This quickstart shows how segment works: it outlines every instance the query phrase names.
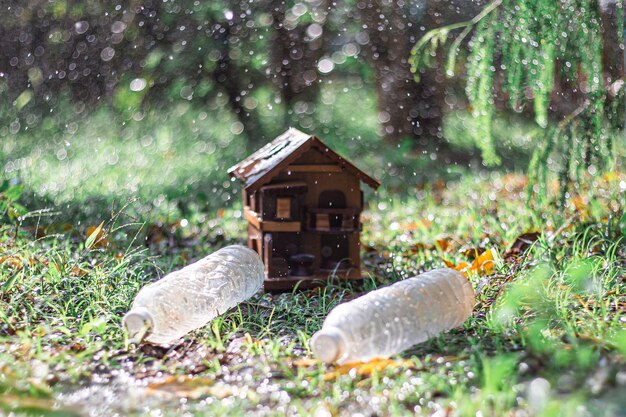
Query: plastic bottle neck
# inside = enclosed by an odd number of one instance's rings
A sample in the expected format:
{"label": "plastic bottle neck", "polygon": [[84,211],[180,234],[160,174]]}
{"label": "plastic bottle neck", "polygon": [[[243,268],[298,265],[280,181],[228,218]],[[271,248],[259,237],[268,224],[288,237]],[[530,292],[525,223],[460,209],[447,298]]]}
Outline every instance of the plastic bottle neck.
{"label": "plastic bottle neck", "polygon": [[144,307],[139,307],[133,309],[126,314],[123,319],[123,323],[125,327],[131,342],[138,343],[142,341],[145,337],[149,335],[154,328],[154,319],[151,313]]}
{"label": "plastic bottle neck", "polygon": [[339,361],[347,354],[346,349],[346,342],[345,337],[341,331],[333,326],[328,328],[322,329],[314,334],[311,340],[311,348],[316,357],[326,363],[331,363]]}

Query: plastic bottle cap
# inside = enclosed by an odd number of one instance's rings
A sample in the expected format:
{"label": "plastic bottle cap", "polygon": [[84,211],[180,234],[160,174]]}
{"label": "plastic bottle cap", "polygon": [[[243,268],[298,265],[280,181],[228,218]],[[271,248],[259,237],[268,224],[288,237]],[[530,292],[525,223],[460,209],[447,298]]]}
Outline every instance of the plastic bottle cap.
{"label": "plastic bottle cap", "polygon": [[133,342],[138,343],[147,335],[154,326],[154,320],[149,311],[145,308],[141,307],[142,308],[137,308],[130,311],[124,316],[123,323],[127,331],[129,337]]}
{"label": "plastic bottle cap", "polygon": [[337,361],[343,356],[345,348],[344,338],[338,329],[331,328],[329,329],[323,329],[314,334],[311,340],[311,347],[316,357],[326,363],[331,363]]}

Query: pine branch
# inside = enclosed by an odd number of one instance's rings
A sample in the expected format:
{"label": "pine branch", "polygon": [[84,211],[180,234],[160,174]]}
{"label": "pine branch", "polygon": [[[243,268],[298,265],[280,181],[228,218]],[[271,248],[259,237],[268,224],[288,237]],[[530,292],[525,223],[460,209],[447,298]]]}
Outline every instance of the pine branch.
{"label": "pine branch", "polygon": [[[473,27],[503,3],[503,0],[495,0],[473,18],[467,21],[452,24],[438,28],[433,29],[426,33],[417,43],[413,48],[411,52],[411,72],[417,73],[419,62],[418,58],[420,50],[424,49],[429,42],[435,50],[439,44],[444,44],[449,32],[463,28],[465,29],[454,40],[450,49],[450,53],[447,66],[447,72],[450,77],[454,72],[450,69],[454,67],[456,55],[456,51],[462,42],[471,31]],[[418,81],[417,75],[415,80]]]}
{"label": "pine branch", "polygon": [[[456,38],[451,45],[448,60],[448,64],[446,70],[446,74],[450,77],[455,75],[453,70],[455,63],[457,51],[463,41],[471,31],[475,24],[479,23],[482,19],[502,4],[503,0],[495,0],[490,4],[480,13],[470,20],[462,23],[466,27]],[[462,25],[457,28],[463,27]]]}
{"label": "pine branch", "polygon": [[[536,148],[529,166],[529,173],[544,188],[550,174],[547,168],[553,155],[561,155],[564,165],[559,180],[562,185],[577,177],[579,169],[595,164],[601,169],[610,166],[613,153],[614,128],[623,125],[621,107],[614,98],[623,93],[625,81],[623,75],[607,87],[604,72],[615,69],[604,64],[603,52],[610,37],[602,35],[609,28],[603,26],[597,0],[578,0],[574,2],[557,2],[549,0],[492,0],[480,13],[470,20],[449,25],[429,31],[412,49],[410,61],[415,80],[419,82],[419,70],[435,64],[438,49],[446,46],[446,76],[455,76],[456,60],[468,36],[473,38],[467,45],[468,55],[465,67],[465,92],[477,127],[468,132],[482,152],[483,161],[486,165],[499,163],[491,124],[495,116],[494,103],[499,88],[508,94],[511,107],[517,109],[532,103],[536,123],[541,129],[537,130]],[[571,113],[558,120],[550,121],[551,106],[556,98],[552,95],[556,87],[571,86],[573,97],[582,92],[584,101]],[[617,40],[623,39],[622,29],[617,32]],[[449,35],[455,30],[459,30],[455,37]],[[615,26],[622,28],[620,18]],[[567,100],[568,94],[560,98]]]}

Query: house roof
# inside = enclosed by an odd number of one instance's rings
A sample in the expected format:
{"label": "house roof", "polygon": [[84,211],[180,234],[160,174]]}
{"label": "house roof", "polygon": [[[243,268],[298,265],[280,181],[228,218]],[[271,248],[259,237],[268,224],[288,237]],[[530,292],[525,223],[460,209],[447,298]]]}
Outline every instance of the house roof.
{"label": "house roof", "polygon": [[294,128],[289,128],[288,130],[260,149],[228,170],[229,174],[239,179],[244,183],[244,187],[249,190],[255,190],[270,180],[309,149],[316,148],[328,157],[336,162],[341,168],[354,175],[374,189],[380,187],[380,182],[365,173],[331,149],[315,136],[309,135]]}

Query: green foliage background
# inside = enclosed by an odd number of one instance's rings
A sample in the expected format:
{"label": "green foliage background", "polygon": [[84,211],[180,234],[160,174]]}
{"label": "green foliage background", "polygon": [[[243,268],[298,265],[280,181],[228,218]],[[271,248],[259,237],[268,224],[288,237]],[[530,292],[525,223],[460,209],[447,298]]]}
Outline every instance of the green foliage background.
{"label": "green foliage background", "polygon": [[[473,132],[486,164],[495,165],[501,163],[495,149],[492,124],[499,102],[503,101],[511,111],[524,112],[526,106],[532,106],[534,120],[540,129],[536,131],[538,145],[529,167],[532,183],[545,185],[548,170],[559,171],[559,177],[566,193],[568,183],[578,181],[582,170],[596,171],[614,166],[615,137],[623,137],[624,117],[624,74],[623,63],[624,15],[623,4],[616,1],[613,22],[602,17],[600,2],[591,0],[567,1],[526,0],[522,1],[494,0],[471,20],[435,29],[424,36],[412,50],[411,65],[418,81],[420,71],[434,63],[433,59],[450,38],[455,38],[447,50],[446,74],[451,77],[463,70],[466,94],[472,113],[479,127]],[[467,64],[460,69],[458,55],[466,59]],[[460,46],[471,32],[466,50]],[[616,44],[606,40],[617,38]]]}

